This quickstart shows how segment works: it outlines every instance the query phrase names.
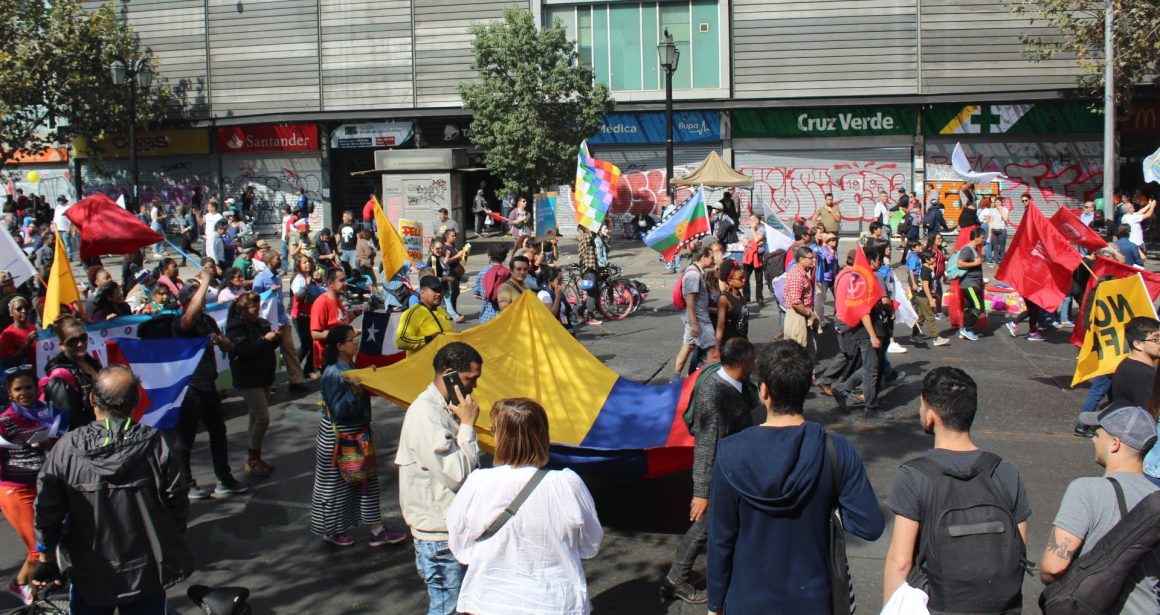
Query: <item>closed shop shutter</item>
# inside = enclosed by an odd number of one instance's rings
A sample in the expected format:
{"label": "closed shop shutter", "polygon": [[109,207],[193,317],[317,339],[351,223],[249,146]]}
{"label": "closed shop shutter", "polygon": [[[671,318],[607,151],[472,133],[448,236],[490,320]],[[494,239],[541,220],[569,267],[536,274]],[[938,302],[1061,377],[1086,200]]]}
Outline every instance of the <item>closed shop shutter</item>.
{"label": "closed shop shutter", "polygon": [[285,206],[295,207],[297,203],[296,192],[300,187],[315,206],[315,211],[310,217],[310,226],[313,231],[323,228],[323,194],[322,161],[319,152],[299,153],[273,153],[235,154],[223,156],[223,199],[231,197],[237,199],[248,186],[255,186],[256,203],[253,215],[257,232],[265,236],[280,235],[281,210]]}
{"label": "closed shop shutter", "polygon": [[[666,154],[664,146],[647,145],[643,146],[591,146],[593,156],[617,165],[623,171],[610,214],[627,219],[638,213],[659,213],[665,193]],[[712,150],[721,151],[720,143],[701,143],[694,145],[687,144],[674,148],[674,175],[678,176],[696,167]],[[687,198],[686,192],[678,192],[677,202]]]}
{"label": "closed shop shutter", "polygon": [[736,140],[734,154],[736,170],[754,178],[753,192],[738,189],[737,196],[744,210],[752,198],[752,210],[774,212],[787,224],[798,216],[807,219],[823,206],[825,193],[832,193],[842,213],[844,232],[860,231],[873,221],[873,210],[880,191],[887,191],[894,202],[899,188],[912,189],[912,150],[911,146],[860,148],[811,149],[779,149],[759,143],[745,144],[745,140]]}

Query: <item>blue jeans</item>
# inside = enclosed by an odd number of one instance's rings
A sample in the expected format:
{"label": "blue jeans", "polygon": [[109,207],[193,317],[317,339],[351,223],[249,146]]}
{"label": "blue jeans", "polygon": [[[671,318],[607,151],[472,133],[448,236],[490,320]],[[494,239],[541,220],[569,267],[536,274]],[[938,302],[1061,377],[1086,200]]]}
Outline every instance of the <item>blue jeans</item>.
{"label": "blue jeans", "polygon": [[1006,228],[1001,229],[991,229],[991,235],[992,239],[991,244],[991,249],[994,261],[999,262],[1003,260],[1006,253],[1008,232]]}
{"label": "blue jeans", "polygon": [[71,259],[73,252],[73,240],[72,235],[70,231],[63,231],[57,236],[62,240],[65,247],[67,256]]}
{"label": "blue jeans", "polygon": [[682,254],[678,253],[672,263],[665,263],[663,256],[658,256],[658,260],[663,264],[666,270],[671,271],[681,271],[681,255]]}
{"label": "blue jeans", "polygon": [[1070,322],[1072,299],[1070,296],[1065,296],[1063,301],[1060,306],[1058,313],[1059,317],[1061,323],[1066,322]]}
{"label": "blue jeans", "polygon": [[282,241],[281,255],[282,267],[282,271],[295,271],[293,264],[289,263],[289,239]]}
{"label": "blue jeans", "polygon": [[455,613],[460,589],[467,567],[457,562],[446,541],[429,541],[416,538],[414,542],[416,551],[416,566],[421,577],[426,584],[430,602],[428,615],[450,615]]}
{"label": "blue jeans", "polygon": [[1088,393],[1081,407],[1081,412],[1091,412],[1097,409],[1108,395],[1112,384],[1112,379],[1110,375],[1102,375],[1092,379]]}
{"label": "blue jeans", "polygon": [[164,591],[145,595],[137,602],[129,605],[122,605],[118,607],[99,607],[88,604],[74,585],[70,588],[69,600],[70,612],[76,615],[112,615],[116,612],[122,615],[166,615],[166,596]]}
{"label": "blue jeans", "polygon": [[358,272],[356,253],[354,250],[340,250],[340,260],[348,264],[354,273]]}
{"label": "blue jeans", "polygon": [[989,227],[985,224],[980,224],[980,227],[983,231],[985,240],[984,245],[984,260],[989,263],[993,261],[993,250],[992,243],[989,231]]}

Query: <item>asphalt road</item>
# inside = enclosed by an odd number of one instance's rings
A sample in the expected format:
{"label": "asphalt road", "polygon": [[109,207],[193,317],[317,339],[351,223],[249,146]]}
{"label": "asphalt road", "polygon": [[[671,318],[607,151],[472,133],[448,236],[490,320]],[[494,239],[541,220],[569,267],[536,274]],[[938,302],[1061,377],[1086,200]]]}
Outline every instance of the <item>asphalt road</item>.
{"label": "asphalt road", "polygon": [[[424,587],[416,573],[410,544],[370,548],[362,544],[343,549],[325,543],[308,532],[318,394],[290,399],[282,386],[275,399],[264,454],[278,469],[270,479],[248,479],[256,486],[252,495],[193,502],[188,537],[199,566],[191,579],[170,591],[171,606],[184,613],[197,612],[183,594],[189,583],[249,586],[255,613],[422,613],[427,608]],[[959,366],[971,374],[980,385],[980,407],[974,430],[977,443],[1017,465],[1028,488],[1033,511],[1028,551],[1031,560],[1038,560],[1051,521],[1067,483],[1075,477],[1100,474],[1090,443],[1072,435],[1072,425],[1085,391],[1068,389],[1076,354],[1065,332],[1049,332],[1045,343],[1012,338],[1001,327],[1002,318],[992,318],[992,332],[977,342],[955,339],[952,345],[889,356],[904,378],[884,394],[887,417],[868,419],[838,410],[830,398],[814,393],[806,404],[807,417],[849,437],[861,454],[879,499],[885,510],[898,464],[929,448],[933,441],[917,427],[918,401],[922,373],[939,365]],[[685,528],[692,481],[686,474],[653,481],[588,479],[606,534],[599,556],[585,564],[594,613],[703,614],[705,608],[660,600],[658,586]],[[624,321],[583,328],[578,337],[592,353],[618,373],[637,380],[659,382],[669,377],[682,326],[669,298],[675,277],[662,275],[654,254],[621,241],[613,246],[612,259],[651,287],[652,294],[641,310]],[[396,405],[378,398],[374,405],[376,439],[379,445],[384,519],[401,528],[397,498],[397,474],[391,466],[403,413]],[[848,547],[861,613],[876,613],[881,607],[881,572],[890,532],[889,521],[885,535],[872,544],[852,538]],[[244,477],[246,416],[240,397],[227,399],[231,459],[238,477]],[[0,528],[0,579],[11,580],[22,558],[22,546],[12,530]],[[749,337],[759,345],[773,340],[779,320],[767,309],[754,313]],[[195,475],[203,485],[212,485],[208,448],[203,434],[194,452]],[[1041,588],[1037,574],[1024,582],[1024,601],[1030,613]],[[470,319],[479,309],[466,286],[460,308]],[[833,354],[832,333],[823,337],[821,357]],[[16,604],[14,597],[3,595],[0,607]],[[475,257],[468,272],[473,273],[483,259]],[[365,530],[357,528],[354,536],[365,543]]]}

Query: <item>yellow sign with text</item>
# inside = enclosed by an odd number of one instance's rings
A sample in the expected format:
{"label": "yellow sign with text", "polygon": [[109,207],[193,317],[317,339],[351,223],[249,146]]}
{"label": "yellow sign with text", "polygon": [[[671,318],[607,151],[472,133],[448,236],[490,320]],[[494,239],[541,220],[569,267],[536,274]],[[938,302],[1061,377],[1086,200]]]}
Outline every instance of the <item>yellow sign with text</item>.
{"label": "yellow sign with text", "polygon": [[1082,382],[1094,377],[1113,373],[1123,358],[1132,352],[1125,338],[1125,325],[1136,316],[1158,317],[1141,275],[1137,274],[1129,277],[1100,282],[1093,291],[1094,295],[1090,316],[1090,325],[1085,334],[1072,383],[1073,387]]}
{"label": "yellow sign with text", "polygon": [[[136,135],[137,153],[141,157],[208,154],[210,150],[209,141],[209,131],[205,129],[171,129],[173,130],[142,131]],[[99,143],[105,155],[115,157],[127,157],[129,153],[129,140],[122,137],[116,137]],[[74,151],[78,157],[86,158],[91,156],[89,143],[84,138],[77,138],[74,142]]]}

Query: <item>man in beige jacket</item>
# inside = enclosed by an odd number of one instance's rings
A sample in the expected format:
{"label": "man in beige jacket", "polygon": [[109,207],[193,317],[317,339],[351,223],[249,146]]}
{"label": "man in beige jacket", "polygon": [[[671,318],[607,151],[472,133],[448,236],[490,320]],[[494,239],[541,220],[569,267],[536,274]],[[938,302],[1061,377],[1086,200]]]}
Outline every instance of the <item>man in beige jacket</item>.
{"label": "man in beige jacket", "polygon": [[418,573],[427,585],[430,602],[428,615],[447,615],[455,612],[459,591],[466,568],[456,560],[449,547],[446,514],[456,493],[471,472],[479,466],[479,447],[474,427],[480,411],[471,394],[481,374],[483,359],[474,348],[462,342],[453,342],[440,349],[434,359],[435,380],[415,400],[407,410],[402,427],[395,463],[399,466],[400,508],[414,538]]}

